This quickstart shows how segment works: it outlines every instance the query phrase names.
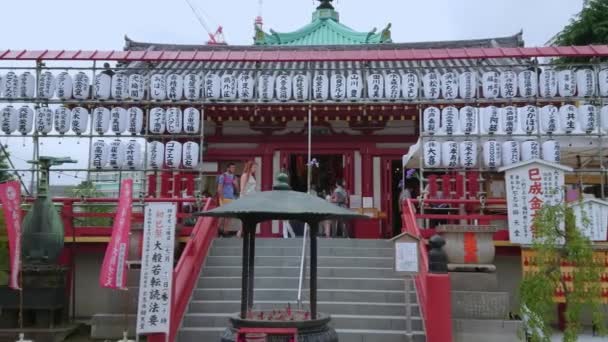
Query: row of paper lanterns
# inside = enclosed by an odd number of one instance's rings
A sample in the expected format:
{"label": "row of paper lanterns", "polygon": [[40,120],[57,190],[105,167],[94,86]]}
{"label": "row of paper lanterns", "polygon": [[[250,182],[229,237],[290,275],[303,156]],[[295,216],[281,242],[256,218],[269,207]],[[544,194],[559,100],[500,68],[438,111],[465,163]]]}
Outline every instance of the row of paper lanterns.
{"label": "row of paper lanterns", "polygon": [[[12,106],[6,106],[0,112],[0,129],[5,134],[16,132],[27,134],[31,132],[35,125],[36,133],[47,134],[54,129],[60,134],[65,134],[71,130],[76,134],[81,134],[87,131],[90,113],[86,108],[82,107],[69,108],[60,106],[54,110],[47,107],[41,107],[36,110],[36,117],[34,122],[34,110],[27,106],[16,108]],[[103,107],[97,107],[92,110],[93,124],[93,132],[102,135],[110,131],[115,134],[129,133],[134,135],[142,133],[144,114],[142,108],[132,107],[126,109],[122,107],[114,107],[110,109]],[[182,110],[176,107],[164,109],[156,106],[149,112],[149,131],[154,134],[161,134],[166,132],[170,134],[195,134],[199,133],[201,122],[200,110],[192,107]]]}
{"label": "row of paper lanterns", "polygon": [[[535,140],[529,140],[521,142],[510,140],[501,142],[494,140],[490,140],[483,143],[481,148],[482,152],[483,167],[488,168],[495,168],[510,165],[518,162],[522,160],[528,160],[536,158],[540,158],[547,161],[559,163],[561,159],[561,151],[559,142],[555,140],[548,140],[541,143]],[[424,167],[429,168],[474,168],[478,166],[478,142],[469,140],[460,142],[452,141],[448,141],[440,142],[435,140],[427,141],[423,144],[423,151]]]}
{"label": "row of paper lanterns", "polygon": [[502,107],[490,106],[478,108],[469,106],[465,106],[459,109],[453,106],[448,106],[441,109],[434,107],[427,107],[423,112],[423,131],[431,135],[447,135],[488,134],[531,134],[538,133],[539,127],[541,133],[548,133],[555,134],[564,133],[568,134],[573,133],[597,132],[599,127],[603,133],[608,133],[608,105],[600,108],[593,105],[582,105],[576,106],[568,104],[560,107],[549,105],[539,107],[528,105],[521,107],[510,106]]}
{"label": "row of paper lanterns", "polygon": [[71,99],[84,100],[91,98],[103,100],[143,100],[147,89],[152,100],[197,100],[202,99],[232,101],[250,101],[256,98],[262,101],[286,101],[327,100],[342,101],[362,99],[365,87],[368,100],[379,100],[417,99],[422,85],[422,97],[426,99],[467,99],[479,97],[490,99],[524,97],[578,97],[608,96],[608,69],[596,73],[593,69],[561,70],[544,69],[538,76],[534,70],[526,70],[518,73],[513,71],[491,71],[482,73],[480,82],[476,72],[449,72],[441,74],[434,71],[424,73],[421,81],[418,74],[410,72],[371,73],[364,79],[360,71],[334,72],[329,77],[324,73],[317,73],[310,79],[306,73],[289,74],[283,72],[278,75],[262,74],[256,80],[251,72],[244,72],[237,75],[212,73],[202,76],[196,72],[183,76],[179,74],[152,74],[149,79],[140,74],[113,73],[101,72],[94,77],[91,90],[91,79],[85,72],[79,72],[72,76],[67,71],[55,75],[49,71],[41,72],[37,90],[34,76],[28,71],[19,75],[14,72],[9,72],[0,78],[0,96],[7,98],[34,98],[35,92],[39,98],[48,99],[55,97],[65,100]]}
{"label": "row of paper lanterns", "polygon": [[[140,145],[137,141],[133,140],[126,142],[118,140],[107,143],[102,140],[96,140],[92,146],[92,150],[91,167],[98,169],[137,169],[141,167],[142,163],[142,150]],[[155,141],[148,144],[147,152],[147,167],[151,169],[161,169],[164,167],[171,169],[176,169],[180,168],[191,169],[196,168],[199,163],[199,159],[200,147],[198,143],[190,141],[183,143],[176,141],[170,141],[165,144],[161,142]]]}

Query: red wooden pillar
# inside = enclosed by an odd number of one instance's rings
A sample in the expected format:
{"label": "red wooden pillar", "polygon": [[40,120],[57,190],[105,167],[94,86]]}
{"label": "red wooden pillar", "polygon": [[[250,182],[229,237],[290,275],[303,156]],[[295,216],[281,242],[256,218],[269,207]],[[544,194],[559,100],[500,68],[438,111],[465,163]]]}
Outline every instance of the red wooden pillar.
{"label": "red wooden pillar", "polygon": [[148,196],[155,197],[156,197],[157,185],[157,176],[156,174],[152,174],[147,176],[148,178]]}
{"label": "red wooden pillar", "polygon": [[[264,191],[272,190],[273,182],[274,178],[273,171],[273,151],[269,149],[264,151],[264,153],[262,156],[262,162],[261,169],[259,173],[261,173],[260,179],[261,183],[261,190]],[[270,221],[261,223],[260,228],[260,237],[272,237],[272,226]]]}
{"label": "red wooden pillar", "polygon": [[169,172],[163,172],[161,175],[161,191],[160,196],[163,197],[170,197],[170,193],[172,186],[171,177],[171,173]]}
{"label": "red wooden pillar", "polygon": [[186,194],[189,196],[194,196],[194,191],[195,175],[192,173],[188,173],[184,175],[185,179],[185,182],[184,187],[186,190]]}
{"label": "red wooden pillar", "polygon": [[373,166],[372,157],[367,148],[362,152],[362,197],[373,197]]}

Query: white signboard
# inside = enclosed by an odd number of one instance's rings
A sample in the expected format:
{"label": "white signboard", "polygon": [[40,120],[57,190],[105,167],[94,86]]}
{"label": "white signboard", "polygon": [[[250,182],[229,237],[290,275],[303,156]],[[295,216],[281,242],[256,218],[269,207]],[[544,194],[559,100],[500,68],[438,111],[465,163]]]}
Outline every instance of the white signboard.
{"label": "white signboard", "polygon": [[595,199],[585,199],[581,202],[576,202],[571,205],[574,211],[576,222],[576,227],[579,227],[584,235],[593,241],[604,241],[607,239],[608,227],[608,202]]}
{"label": "white signboard", "polygon": [[174,203],[148,203],[145,208],[141,272],[137,317],[137,334],[163,333],[168,334],[170,325],[170,312],[171,302],[174,246],[176,217],[176,207]]}
{"label": "white signboard", "polygon": [[538,210],[544,205],[554,205],[563,200],[561,188],[564,184],[564,172],[573,170],[561,165],[534,159],[498,169],[505,172],[508,213],[509,235],[511,243],[532,244],[534,235],[533,222]]}
{"label": "white signboard", "polygon": [[419,271],[418,252],[418,246],[416,242],[395,242],[395,272],[407,272],[416,273]]}

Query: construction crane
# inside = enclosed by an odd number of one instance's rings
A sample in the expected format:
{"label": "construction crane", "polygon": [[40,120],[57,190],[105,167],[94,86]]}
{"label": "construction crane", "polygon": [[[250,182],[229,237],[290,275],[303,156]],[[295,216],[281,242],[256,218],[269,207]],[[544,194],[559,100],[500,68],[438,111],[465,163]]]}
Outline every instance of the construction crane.
{"label": "construction crane", "polygon": [[223,28],[220,24],[214,33],[209,27],[206,21],[200,11],[196,9],[190,0],[185,0],[197,18],[202,27],[203,27],[209,36],[209,40],[207,41],[207,45],[226,45],[225,36],[224,38]]}
{"label": "construction crane", "polygon": [[258,13],[256,18],[255,19],[255,23],[256,27],[260,29],[260,31],[263,27],[263,19],[262,15],[263,5],[263,0],[258,0]]}

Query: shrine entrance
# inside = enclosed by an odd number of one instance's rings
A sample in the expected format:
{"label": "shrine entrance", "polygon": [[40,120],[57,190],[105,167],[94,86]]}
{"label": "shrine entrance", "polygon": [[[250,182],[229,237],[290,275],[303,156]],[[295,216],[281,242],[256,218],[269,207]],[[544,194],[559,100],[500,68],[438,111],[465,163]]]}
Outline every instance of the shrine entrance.
{"label": "shrine entrance", "polygon": [[[313,166],[312,171],[311,186],[319,195],[326,194],[330,194],[335,184],[336,180],[340,179],[344,180],[344,156],[339,154],[312,154]],[[293,190],[303,192],[307,192],[307,154],[294,154],[289,155],[289,165],[288,169],[290,180],[290,184]]]}

